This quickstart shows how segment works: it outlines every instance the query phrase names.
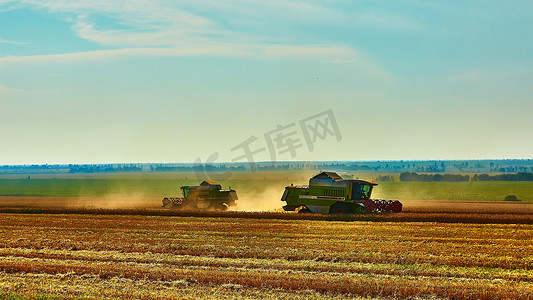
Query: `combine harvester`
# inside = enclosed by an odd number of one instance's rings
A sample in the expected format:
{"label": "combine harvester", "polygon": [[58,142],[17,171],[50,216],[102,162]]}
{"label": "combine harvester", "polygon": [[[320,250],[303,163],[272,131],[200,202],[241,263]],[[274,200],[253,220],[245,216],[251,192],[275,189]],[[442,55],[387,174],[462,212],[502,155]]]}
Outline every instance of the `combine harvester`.
{"label": "combine harvester", "polygon": [[370,199],[373,187],[377,185],[377,183],[361,180],[346,180],[342,178],[335,172],[323,172],[309,179],[309,186],[287,186],[281,199],[287,203],[283,208],[286,211],[298,211],[298,213],[346,214],[361,213],[390,212],[401,212],[403,206],[399,201]]}
{"label": "combine harvester", "polygon": [[236,191],[231,189],[223,191],[221,185],[216,182],[210,181],[203,181],[200,185],[188,186],[182,186],[181,189],[184,197],[167,197],[162,200],[162,207],[167,208],[189,209],[212,210],[226,210],[230,207],[236,205],[237,196]]}

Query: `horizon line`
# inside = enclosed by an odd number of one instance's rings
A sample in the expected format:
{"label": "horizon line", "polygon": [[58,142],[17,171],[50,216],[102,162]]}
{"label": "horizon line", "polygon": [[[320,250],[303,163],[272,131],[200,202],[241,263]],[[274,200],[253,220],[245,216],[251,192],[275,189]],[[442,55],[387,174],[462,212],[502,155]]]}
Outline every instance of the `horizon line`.
{"label": "horizon line", "polygon": [[340,162],[346,163],[349,162],[370,162],[374,163],[379,162],[423,162],[466,161],[514,161],[512,160],[528,161],[533,160],[533,158],[476,158],[472,159],[397,159],[375,160],[325,160],[303,161],[268,161],[246,162],[200,162],[202,163],[194,162],[112,162],[90,163],[34,163],[12,164],[0,164],[0,167],[13,166],[56,166],[79,165],[117,165],[140,164],[148,164],[152,165],[157,164],[172,164],[193,165],[197,164],[204,165],[214,165],[231,164],[235,165],[242,164],[246,165],[255,164],[272,164],[287,163],[291,164],[304,163],[317,163]]}

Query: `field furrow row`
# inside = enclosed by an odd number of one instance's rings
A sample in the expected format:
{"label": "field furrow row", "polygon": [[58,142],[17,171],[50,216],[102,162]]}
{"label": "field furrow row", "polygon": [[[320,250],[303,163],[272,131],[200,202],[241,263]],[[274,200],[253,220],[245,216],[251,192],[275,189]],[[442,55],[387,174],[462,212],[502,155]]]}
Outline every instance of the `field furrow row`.
{"label": "field furrow row", "polygon": [[208,267],[181,267],[158,264],[95,262],[45,259],[32,259],[16,257],[4,257],[0,262],[0,270],[6,273],[66,274],[70,276],[91,275],[97,275],[100,279],[123,278],[138,280],[171,281],[182,280],[193,283],[222,285],[227,284],[236,284],[248,287],[259,288],[280,288],[284,290],[302,290],[311,289],[315,291],[324,293],[355,294],[367,296],[393,296],[406,297],[415,293],[419,295],[432,294],[439,297],[458,298],[495,299],[493,297],[513,299],[528,299],[533,296],[533,284],[502,280],[471,279],[458,277],[454,278],[443,278],[423,276],[395,276],[375,274],[331,273],[301,271],[262,269]]}
{"label": "field furrow row", "polygon": [[345,262],[333,262],[305,260],[299,261],[291,261],[283,259],[255,259],[251,258],[241,259],[190,256],[150,253],[125,253],[113,251],[78,251],[43,249],[39,250],[14,248],[0,249],[0,258],[16,257],[33,259],[70,260],[74,261],[148,264],[156,264],[181,267],[207,267],[230,268],[263,269],[300,271],[349,273],[364,274],[381,274],[397,276],[407,276],[455,277],[487,279],[498,279],[533,282],[533,272],[528,270],[516,269],[440,266],[428,264],[392,264]]}

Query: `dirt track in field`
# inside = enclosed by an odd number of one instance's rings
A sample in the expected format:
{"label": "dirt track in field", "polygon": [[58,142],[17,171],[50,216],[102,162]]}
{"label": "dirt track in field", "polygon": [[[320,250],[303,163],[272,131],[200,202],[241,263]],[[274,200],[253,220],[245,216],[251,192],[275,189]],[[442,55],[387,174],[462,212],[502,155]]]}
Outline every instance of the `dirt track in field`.
{"label": "dirt track in field", "polygon": [[[41,208],[45,209],[50,208],[56,209],[65,208],[119,209],[155,209],[160,208],[162,198],[156,197],[122,196],[106,197],[50,197],[28,196],[0,196],[0,208]],[[510,213],[533,214],[533,202],[480,201],[418,200],[402,200],[403,206],[403,212],[436,213]],[[241,209],[244,211],[264,211],[259,209]],[[238,201],[245,202],[245,198]],[[280,201],[280,210],[282,205]]]}
{"label": "dirt track in field", "polygon": [[281,208],[269,211],[236,209],[228,211],[193,211],[169,209],[161,209],[159,198],[101,197],[24,197],[2,196],[0,200],[0,213],[33,213],[56,214],[85,214],[108,215],[135,215],[160,216],[235,218],[305,220],[350,221],[403,222],[431,222],[454,223],[501,224],[533,224],[533,202],[493,202],[481,201],[477,202],[451,201],[437,201],[403,200],[404,208],[401,213],[384,214],[378,213],[358,215],[336,215],[298,214],[290,212],[283,212]]}
{"label": "dirt track in field", "polygon": [[55,209],[62,208],[74,208],[117,209],[121,208],[136,209],[145,209],[158,208],[161,204],[161,198],[157,197],[139,197],[135,196],[127,197],[116,196],[112,197],[50,197],[28,196],[0,196],[0,208],[51,208]]}

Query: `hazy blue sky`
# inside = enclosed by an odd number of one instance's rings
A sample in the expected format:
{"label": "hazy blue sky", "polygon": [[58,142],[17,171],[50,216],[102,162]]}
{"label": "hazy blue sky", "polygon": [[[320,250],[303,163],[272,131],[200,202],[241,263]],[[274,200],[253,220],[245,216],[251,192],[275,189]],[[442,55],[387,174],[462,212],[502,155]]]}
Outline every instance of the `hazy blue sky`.
{"label": "hazy blue sky", "polygon": [[[194,162],[197,158],[221,161],[245,160],[243,144],[247,140],[255,161],[275,160],[380,160],[504,158],[533,158],[533,1],[239,1],[141,1],[77,1],[0,1],[0,164],[131,162]],[[311,148],[299,121],[331,110],[329,121],[315,122],[315,130],[329,128],[315,138]],[[333,129],[336,120],[338,135]]]}

